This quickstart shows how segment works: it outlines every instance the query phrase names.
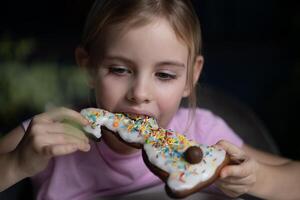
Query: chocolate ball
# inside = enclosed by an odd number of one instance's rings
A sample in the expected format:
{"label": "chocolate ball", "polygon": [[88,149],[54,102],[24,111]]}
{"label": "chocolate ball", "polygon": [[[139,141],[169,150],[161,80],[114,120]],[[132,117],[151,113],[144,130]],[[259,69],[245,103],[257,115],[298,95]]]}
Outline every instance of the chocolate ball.
{"label": "chocolate ball", "polygon": [[190,147],[186,150],[184,154],[185,160],[191,164],[195,164],[199,163],[202,159],[203,155],[201,148],[197,146],[192,146]]}

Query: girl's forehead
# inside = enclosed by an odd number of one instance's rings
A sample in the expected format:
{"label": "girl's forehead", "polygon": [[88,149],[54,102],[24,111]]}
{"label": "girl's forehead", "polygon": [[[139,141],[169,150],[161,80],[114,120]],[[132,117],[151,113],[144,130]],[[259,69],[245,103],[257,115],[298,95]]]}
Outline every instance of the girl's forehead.
{"label": "girl's forehead", "polygon": [[144,34],[144,38],[147,39],[148,35],[144,33],[154,33],[163,34],[165,35],[166,33],[173,38],[176,37],[177,40],[184,45],[187,45],[187,42],[182,39],[176,32],[175,29],[165,17],[154,16],[146,19],[137,17],[136,19],[132,19],[129,21],[124,22],[110,25],[105,28],[105,29],[107,29],[102,31],[103,35],[99,36],[101,37],[105,37],[106,38],[113,35],[116,38],[121,38],[129,34],[135,33],[140,34]]}
{"label": "girl's forehead", "polygon": [[178,38],[173,29],[170,25],[167,20],[158,20],[139,26],[133,26],[125,29],[119,26],[112,27],[106,34],[106,39],[102,48],[104,48],[106,53],[112,53],[141,55],[150,54],[156,57],[173,57],[178,59],[182,61],[187,59],[188,55],[188,47],[183,41]]}
{"label": "girl's forehead", "polygon": [[105,34],[105,38],[111,42],[112,41],[118,39],[118,40],[127,39],[131,37],[138,38],[142,40],[147,40],[151,39],[162,40],[163,43],[170,42],[172,39],[172,42],[179,43],[182,45],[187,46],[186,42],[178,36],[173,28],[167,20],[158,18],[159,19],[148,21],[148,23],[138,24],[138,25],[127,23],[129,24],[119,24],[111,26],[108,28]]}

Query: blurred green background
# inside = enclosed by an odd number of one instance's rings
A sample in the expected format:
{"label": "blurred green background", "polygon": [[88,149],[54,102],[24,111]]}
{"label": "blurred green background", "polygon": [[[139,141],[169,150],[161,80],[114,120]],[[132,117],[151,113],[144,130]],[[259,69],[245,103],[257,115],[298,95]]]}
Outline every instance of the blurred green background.
{"label": "blurred green background", "polygon": [[1,106],[0,113],[1,131],[1,136],[24,120],[53,107],[63,106],[72,108],[83,102],[88,98],[89,90],[86,84],[86,79],[85,72],[75,65],[63,64],[59,64],[53,57],[42,60],[36,59],[30,61],[29,59],[36,51],[37,42],[32,38],[27,38],[14,40],[7,34],[0,37],[0,65],[1,69],[0,78],[0,104]]}

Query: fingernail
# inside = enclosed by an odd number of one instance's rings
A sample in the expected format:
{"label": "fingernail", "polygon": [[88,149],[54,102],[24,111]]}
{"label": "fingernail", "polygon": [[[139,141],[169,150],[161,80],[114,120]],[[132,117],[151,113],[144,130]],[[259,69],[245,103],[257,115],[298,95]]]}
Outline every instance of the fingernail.
{"label": "fingernail", "polygon": [[226,173],[222,172],[221,171],[220,177],[222,178],[224,178],[228,175]]}
{"label": "fingernail", "polygon": [[91,123],[86,119],[84,119],[84,125],[89,125]]}

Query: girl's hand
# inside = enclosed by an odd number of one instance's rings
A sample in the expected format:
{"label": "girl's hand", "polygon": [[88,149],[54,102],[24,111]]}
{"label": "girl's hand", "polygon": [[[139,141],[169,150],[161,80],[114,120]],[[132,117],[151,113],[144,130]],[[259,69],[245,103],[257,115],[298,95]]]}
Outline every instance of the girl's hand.
{"label": "girl's hand", "polygon": [[78,112],[65,108],[59,108],[49,112],[43,113],[34,117],[31,122],[21,141],[12,153],[13,157],[21,175],[25,177],[32,176],[41,171],[45,168],[52,157],[70,154],[78,150],[86,152],[90,149],[89,141],[82,131],[66,122],[67,121],[83,126],[88,124],[88,121],[83,118]]}
{"label": "girl's hand", "polygon": [[244,151],[232,144],[226,141],[221,140],[216,145],[224,149],[230,157],[234,164],[226,166],[221,170],[220,175],[220,179],[215,184],[227,195],[231,197],[237,197],[250,191],[256,182],[259,164],[253,159],[247,156]]}

